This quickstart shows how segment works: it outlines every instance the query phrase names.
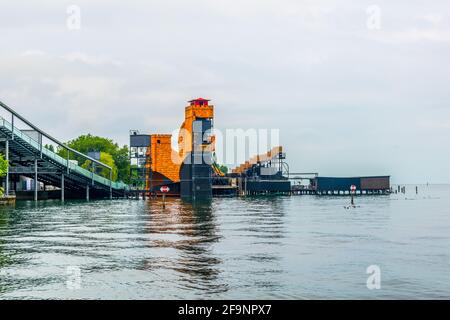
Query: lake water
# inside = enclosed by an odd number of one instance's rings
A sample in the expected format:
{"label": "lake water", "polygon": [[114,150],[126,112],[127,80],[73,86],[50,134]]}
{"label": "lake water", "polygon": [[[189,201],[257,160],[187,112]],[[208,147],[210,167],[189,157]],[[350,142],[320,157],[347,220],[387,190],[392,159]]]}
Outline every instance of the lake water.
{"label": "lake water", "polygon": [[[89,299],[246,299],[260,299],[367,298],[371,299],[394,298],[411,299],[450,298],[450,186],[446,185],[419,186],[419,195],[415,194],[414,186],[407,186],[407,194],[395,194],[388,196],[365,196],[356,198],[357,209],[344,209],[349,203],[349,197],[294,196],[290,197],[215,199],[210,203],[193,205],[169,198],[165,210],[160,200],[152,201],[135,200],[69,201],[62,206],[59,201],[18,202],[15,208],[0,208],[0,299],[82,298]],[[366,268],[374,265],[380,268],[380,289],[368,290]]]}

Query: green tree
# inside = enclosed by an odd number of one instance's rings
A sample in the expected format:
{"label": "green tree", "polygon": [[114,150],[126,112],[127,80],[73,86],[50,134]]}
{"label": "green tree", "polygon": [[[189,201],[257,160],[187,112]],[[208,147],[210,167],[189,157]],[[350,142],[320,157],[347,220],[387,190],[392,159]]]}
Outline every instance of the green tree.
{"label": "green tree", "polygon": [[[0,177],[4,177],[6,175],[8,168],[8,159],[7,161],[1,153],[0,155]],[[4,188],[0,187],[0,196],[3,196],[4,194]]]}
{"label": "green tree", "polygon": [[[118,144],[114,143],[112,139],[105,138],[91,135],[90,133],[86,135],[82,135],[75,139],[68,141],[66,145],[84,154],[86,154],[91,151],[99,151],[114,155],[119,148]],[[66,156],[66,152],[63,148],[59,148],[58,153],[62,156]],[[75,160],[79,159],[79,160],[83,159],[82,157],[75,155],[71,155]]]}
{"label": "green tree", "polygon": [[116,153],[113,156],[118,172],[117,177],[118,175],[118,180],[122,181],[126,183],[130,183],[130,169],[129,150],[128,146],[123,146],[122,148],[118,149]]}
{"label": "green tree", "polygon": [[[90,133],[86,135],[82,135],[75,139],[68,141],[66,144],[70,147],[84,154],[86,154],[91,151],[99,151],[102,153],[109,154],[113,159],[117,172],[115,180],[122,181],[126,183],[130,183],[130,163],[128,157],[128,147],[126,146],[121,147],[111,139],[91,135]],[[85,164],[85,159],[82,157],[70,152],[69,159],[76,160],[81,164]],[[67,156],[67,151],[62,148],[58,148],[58,154],[66,159]]]}
{"label": "green tree", "polygon": [[51,144],[45,144],[44,147],[53,152],[55,152],[54,146]]}
{"label": "green tree", "polygon": [[[118,172],[118,170],[113,158],[110,154],[104,152],[100,152],[100,159],[99,161],[111,167],[112,169],[112,180],[115,181],[117,180]],[[109,169],[106,168],[98,165],[95,165],[95,173],[99,175],[109,179],[110,178],[110,174]],[[93,166],[92,167],[92,162],[91,160],[87,160],[80,166],[92,172]]]}
{"label": "green tree", "polygon": [[220,171],[224,173],[225,174],[229,173],[228,172],[228,167],[224,165],[219,165],[219,167]]}

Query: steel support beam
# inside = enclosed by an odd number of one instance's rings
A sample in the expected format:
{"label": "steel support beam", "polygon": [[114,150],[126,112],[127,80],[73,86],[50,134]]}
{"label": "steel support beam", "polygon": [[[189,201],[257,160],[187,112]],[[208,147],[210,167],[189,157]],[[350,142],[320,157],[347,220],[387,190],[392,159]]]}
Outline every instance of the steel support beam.
{"label": "steel support beam", "polygon": [[[34,173],[34,167],[15,166],[11,166],[9,169],[9,173],[12,174],[30,174]],[[53,168],[41,167],[39,168],[38,169],[38,174],[57,174],[61,171],[56,168]]]}
{"label": "steel support beam", "polygon": [[91,182],[93,186],[94,184],[94,177],[95,167],[95,163],[92,162],[91,165]]}
{"label": "steel support beam", "polygon": [[43,150],[42,152],[43,147],[42,142],[42,134],[39,133],[39,137],[40,153],[40,157],[42,160]]}
{"label": "steel support beam", "polygon": [[38,179],[37,162],[37,157],[34,162],[34,172],[35,176],[34,183],[34,201],[37,201],[38,199]]}
{"label": "steel support beam", "polygon": [[5,187],[6,195],[9,195],[9,160],[9,141],[8,138],[5,142],[5,157],[8,162],[6,173],[6,183]]}
{"label": "steel support beam", "polygon": [[61,201],[64,202],[64,172],[62,172],[61,177]]}
{"label": "steel support beam", "polygon": [[71,151],[67,150],[67,160],[66,164],[67,168],[67,174],[69,174],[70,170],[69,172],[69,168],[70,166],[69,167],[70,162],[69,164],[69,158],[70,152]]}
{"label": "steel support beam", "polygon": [[109,191],[110,193],[109,198],[110,196],[110,200],[112,200],[112,169],[110,170],[110,174],[109,185],[110,183],[109,189],[110,189]]}
{"label": "steel support beam", "polygon": [[11,123],[12,127],[11,134],[11,139],[14,140],[14,115],[15,114],[11,113]]}
{"label": "steel support beam", "polygon": [[89,201],[89,185],[86,185],[86,200]]}

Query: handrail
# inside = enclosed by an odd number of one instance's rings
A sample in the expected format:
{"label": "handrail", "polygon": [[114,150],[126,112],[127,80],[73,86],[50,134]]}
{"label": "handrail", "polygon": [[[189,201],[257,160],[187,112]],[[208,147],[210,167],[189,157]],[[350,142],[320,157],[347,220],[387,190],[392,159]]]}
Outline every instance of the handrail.
{"label": "handrail", "polygon": [[89,160],[112,171],[111,167],[101,162],[82,153],[78,151],[67,146],[55,138],[46,133],[35,126],[12,109],[1,101],[0,102],[0,106],[2,107],[9,112],[14,116],[18,118],[30,127],[38,132],[50,140],[54,142],[65,149]]}
{"label": "handrail", "polygon": [[[115,189],[128,189],[127,185],[121,182],[114,182],[107,179],[95,173],[93,173],[85,169],[80,166],[70,162],[66,163],[68,161],[56,153],[46,148],[42,149],[43,155],[49,158],[70,169],[76,173],[80,174],[87,178],[92,179],[92,178],[97,182],[107,186],[111,185]],[[2,117],[0,117],[1,125],[8,130],[11,130],[11,134],[15,135],[18,138],[23,140],[37,150],[43,145],[31,137],[17,128],[12,126],[12,124]]]}

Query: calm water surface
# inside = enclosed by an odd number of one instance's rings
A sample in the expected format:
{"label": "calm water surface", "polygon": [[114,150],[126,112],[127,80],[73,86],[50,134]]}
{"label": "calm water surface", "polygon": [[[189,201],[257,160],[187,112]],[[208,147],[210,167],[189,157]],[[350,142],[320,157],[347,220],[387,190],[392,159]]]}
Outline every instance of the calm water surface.
{"label": "calm water surface", "polygon": [[[407,186],[408,194],[356,198],[358,208],[347,210],[348,198],[304,196],[234,199],[214,199],[211,203],[194,205],[170,198],[164,211],[160,201],[113,200],[66,202],[63,206],[58,201],[20,202],[13,208],[0,208],[0,299],[76,298],[95,299],[167,299],[171,298],[208,299],[228,298],[295,299],[326,298],[405,298],[410,299],[433,298],[450,298],[450,185],[419,186],[419,195],[415,194],[413,186]],[[381,269],[381,290],[368,290],[366,268],[377,264]]]}

